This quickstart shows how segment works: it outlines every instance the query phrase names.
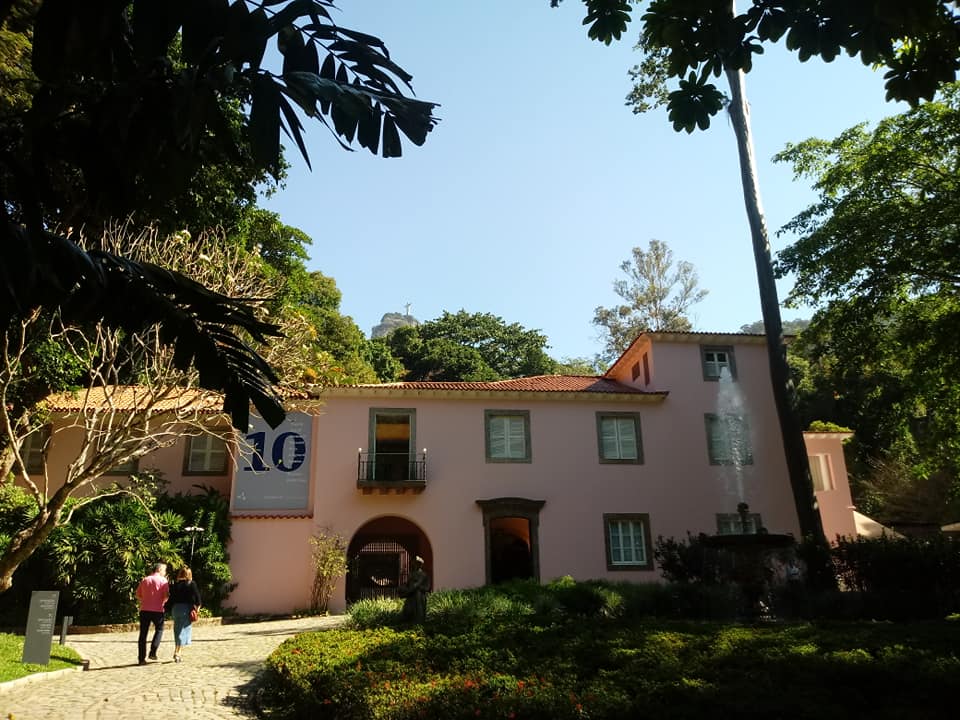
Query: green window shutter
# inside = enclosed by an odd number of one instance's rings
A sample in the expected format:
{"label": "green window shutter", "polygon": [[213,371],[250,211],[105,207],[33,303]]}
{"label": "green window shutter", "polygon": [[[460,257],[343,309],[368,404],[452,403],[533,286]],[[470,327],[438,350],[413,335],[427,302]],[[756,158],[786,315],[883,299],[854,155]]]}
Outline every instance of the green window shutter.
{"label": "green window shutter", "polygon": [[507,422],[508,443],[507,456],[513,458],[522,458],[526,456],[525,439],[525,420],[523,417],[509,416],[504,418]]}
{"label": "green window shutter", "polygon": [[611,561],[616,564],[623,562],[622,544],[620,530],[620,523],[616,521],[612,521],[609,525],[610,541],[610,551]]}
{"label": "green window shutter", "polygon": [[601,435],[602,455],[604,459],[614,459],[618,458],[617,426],[614,418],[601,418]]}
{"label": "green window shutter", "polygon": [[611,412],[606,414],[601,412],[596,414],[599,458],[601,462],[622,463],[633,463],[638,464],[642,462],[642,442],[640,436],[640,416],[636,413]]}
{"label": "green window shutter", "polygon": [[623,417],[615,419],[615,425],[617,429],[618,449],[618,455],[619,459],[627,459],[632,460],[638,458],[636,435],[636,424],[634,418]]}
{"label": "green window shutter", "polygon": [[722,423],[716,416],[710,416],[707,421],[708,435],[708,450],[710,461],[715,464],[720,464],[728,462],[729,455],[726,446]]}
{"label": "green window shutter", "polygon": [[509,418],[501,416],[489,417],[489,439],[490,445],[489,452],[491,457],[498,458],[507,457],[507,422]]}

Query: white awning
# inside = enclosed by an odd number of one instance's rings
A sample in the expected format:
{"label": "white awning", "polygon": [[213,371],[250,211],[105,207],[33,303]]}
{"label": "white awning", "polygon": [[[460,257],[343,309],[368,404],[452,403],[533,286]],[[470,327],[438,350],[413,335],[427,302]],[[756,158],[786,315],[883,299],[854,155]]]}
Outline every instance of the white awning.
{"label": "white awning", "polygon": [[858,535],[870,539],[878,538],[884,535],[898,538],[903,536],[898,533],[867,516],[854,510],[853,514]]}

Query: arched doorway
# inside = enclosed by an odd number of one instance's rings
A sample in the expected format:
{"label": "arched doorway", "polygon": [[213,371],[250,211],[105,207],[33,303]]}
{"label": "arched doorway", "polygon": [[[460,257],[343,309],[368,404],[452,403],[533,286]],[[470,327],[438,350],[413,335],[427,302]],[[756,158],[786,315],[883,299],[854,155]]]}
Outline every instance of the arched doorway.
{"label": "arched doorway", "polygon": [[486,553],[486,583],[497,583],[515,579],[539,579],[539,512],[545,502],[520,498],[496,498],[488,500],[476,500],[483,512]]}
{"label": "arched doorway", "polygon": [[430,543],[423,531],[415,524],[406,519],[394,516],[385,516],[369,521],[356,531],[348,547],[348,568],[346,582],[346,600],[348,604],[364,599],[384,597],[399,597],[399,588],[407,582],[413,557],[420,556],[424,561],[424,569],[432,581],[433,558]]}

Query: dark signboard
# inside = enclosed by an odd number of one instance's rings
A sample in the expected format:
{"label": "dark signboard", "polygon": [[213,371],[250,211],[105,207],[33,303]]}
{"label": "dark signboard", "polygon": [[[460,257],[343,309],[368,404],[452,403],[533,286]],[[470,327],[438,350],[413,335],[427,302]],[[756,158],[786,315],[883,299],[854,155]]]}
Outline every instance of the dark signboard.
{"label": "dark signboard", "polygon": [[50,659],[52,638],[55,624],[58,601],[59,591],[33,591],[29,609],[22,662],[26,663],[46,665]]}

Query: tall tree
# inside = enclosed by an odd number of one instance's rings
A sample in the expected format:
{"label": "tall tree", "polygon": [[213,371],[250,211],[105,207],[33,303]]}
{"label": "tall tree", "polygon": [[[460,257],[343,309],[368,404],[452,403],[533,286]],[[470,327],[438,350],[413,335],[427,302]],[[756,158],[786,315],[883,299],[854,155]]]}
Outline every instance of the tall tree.
{"label": "tall tree", "polygon": [[621,355],[640,333],[650,331],[689,331],[693,327],[688,315],[691,306],[701,301],[709,291],[698,288],[698,275],[693,265],[686,261],[674,261],[674,253],[665,242],[652,239],[647,250],[638,246],[632,249],[632,260],[624,260],[619,268],[628,277],[614,280],[613,289],[625,302],[617,306],[607,308],[600,306],[596,308],[593,321],[604,333],[604,359],[610,361]]}
{"label": "tall tree", "polygon": [[[419,145],[434,126],[433,104],[405,96],[411,77],[394,62],[380,39],[333,23],[328,0],[163,2],[158,0],[72,2],[68,0],[40,0],[32,27],[32,78],[22,78],[30,95],[27,112],[19,102],[6,103],[0,120],[0,325],[16,324],[37,307],[63,308],[63,317],[75,322],[101,320],[134,333],[157,321],[164,323],[163,343],[178,345],[178,362],[198,367],[200,385],[225,391],[225,404],[237,425],[245,428],[251,400],[272,424],[284,417],[271,371],[230,328],[263,337],[276,329],[257,320],[245,304],[204,291],[177,273],[136,265],[96,249],[82,250],[67,234],[84,226],[88,232],[134,212],[147,212],[183,197],[205,166],[237,157],[239,136],[250,150],[250,171],[282,174],[281,128],[308,161],[299,112],[327,126],[345,149],[354,143],[389,158],[401,155],[400,133]],[[270,41],[277,42],[281,67],[269,68],[263,61]],[[13,2],[0,5],[0,22],[6,29]],[[227,107],[243,109],[239,116],[226,112]]]}
{"label": "tall tree", "polygon": [[[737,143],[744,197],[751,233],[764,324],[766,329],[771,375],[788,470],[802,533],[825,543],[813,491],[801,429],[795,411],[795,395],[787,362],[768,236],[761,205],[743,74],[752,68],[753,56],[763,52],[763,43],[786,37],[787,46],[805,60],[815,55],[831,61],[843,50],[865,62],[887,65],[887,98],[904,99],[912,103],[931,98],[941,83],[954,80],[960,64],[960,23],[955,0],[918,4],[884,3],[877,13],[871,4],[850,3],[845,0],[753,0],[741,15],[730,0],[651,0],[642,19],[641,47],[646,50],[645,64],[654,72],[633,97],[652,97],[652,102],[636,106],[641,111],[665,101],[674,129],[691,132],[709,127],[711,117],[727,104]],[[585,19],[590,37],[609,43],[621,37],[631,18],[632,4],[626,0],[582,0],[589,11]],[[725,74],[730,90],[729,104],[710,79]],[[662,80],[677,79],[679,88],[669,93],[662,89]]]}
{"label": "tall tree", "polygon": [[945,86],[941,99],[881,121],[872,131],[862,125],[849,129],[831,141],[812,139],[788,147],[776,159],[792,164],[797,177],[812,180],[819,199],[785,226],[800,237],[778,257],[778,272],[796,274],[796,282],[788,301],[822,305],[798,346],[817,371],[818,383],[804,405],[830,409],[840,423],[856,428],[855,489],[871,483],[871,477],[889,477],[888,467],[904,468],[916,487],[951,487],[960,498],[958,454],[960,450],[960,395],[952,379],[960,372],[960,344],[956,330],[960,323],[960,263],[956,250],[960,237],[955,221],[960,214],[960,85]]}

